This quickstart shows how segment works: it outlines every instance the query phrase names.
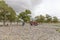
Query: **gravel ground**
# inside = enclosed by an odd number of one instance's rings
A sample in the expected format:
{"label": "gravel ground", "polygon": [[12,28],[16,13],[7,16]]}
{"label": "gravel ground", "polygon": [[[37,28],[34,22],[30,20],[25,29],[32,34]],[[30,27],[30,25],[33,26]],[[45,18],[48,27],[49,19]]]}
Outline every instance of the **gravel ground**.
{"label": "gravel ground", "polygon": [[58,28],[60,28],[60,27],[54,26],[50,24],[41,24],[37,26],[31,26],[28,24],[24,25],[26,26],[10,26],[4,27],[5,26],[1,27],[0,28],[0,40],[60,40],[60,33],[59,33],[55,30]]}

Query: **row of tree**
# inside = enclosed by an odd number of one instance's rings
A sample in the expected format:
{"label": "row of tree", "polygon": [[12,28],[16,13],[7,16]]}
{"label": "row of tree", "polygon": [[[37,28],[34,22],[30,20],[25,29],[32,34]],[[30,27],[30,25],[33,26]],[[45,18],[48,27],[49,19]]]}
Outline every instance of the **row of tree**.
{"label": "row of tree", "polygon": [[[0,22],[4,22],[3,23],[4,26],[6,22],[11,22],[9,23],[16,22],[17,22],[18,25],[18,21],[19,22],[23,20],[25,22],[30,22],[31,18],[30,20],[31,16],[31,11],[30,10],[26,10],[23,12],[19,13],[19,15],[16,15],[16,12],[12,9],[14,8],[12,8],[5,3],[4,1],[0,1]],[[41,16],[37,16],[35,17],[35,21],[36,21],[40,23],[41,21],[41,23],[46,22],[54,22],[54,23],[58,22],[58,18],[57,17],[53,17],[53,19],[50,15],[46,14],[46,16],[40,15]]]}
{"label": "row of tree", "polygon": [[45,23],[43,22],[48,23],[55,23],[59,22],[58,18],[56,16],[52,17],[50,15],[46,14],[46,16],[40,15],[41,16],[36,16],[35,18],[37,22],[41,23]]}
{"label": "row of tree", "polygon": [[1,2],[0,0],[0,22],[4,22],[3,23],[4,26],[6,22],[10,22],[10,23],[14,22],[18,22],[17,23],[21,21],[22,20],[26,22],[29,22],[30,21],[30,17],[31,11],[30,10],[26,10],[23,12],[19,13],[19,15],[16,15],[16,12],[13,10],[14,9],[9,6],[2,0]]}

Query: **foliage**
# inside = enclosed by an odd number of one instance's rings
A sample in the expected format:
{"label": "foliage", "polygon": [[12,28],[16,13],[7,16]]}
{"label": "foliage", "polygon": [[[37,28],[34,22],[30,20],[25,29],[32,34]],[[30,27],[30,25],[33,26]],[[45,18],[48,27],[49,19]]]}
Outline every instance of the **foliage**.
{"label": "foliage", "polygon": [[11,23],[12,22],[16,20],[16,14],[14,10],[10,7],[9,8],[9,12],[10,14],[8,15],[8,19]]}
{"label": "foliage", "polygon": [[52,18],[50,15],[46,14],[45,18],[43,15],[37,16],[35,17],[36,21],[40,23],[41,21],[41,23],[45,22],[49,23],[53,22],[54,23],[58,22],[58,18],[56,16]]}
{"label": "foliage", "polygon": [[46,14],[46,22],[52,22],[52,17],[50,15]]}
{"label": "foliage", "polygon": [[10,7],[3,1],[0,1],[0,21],[3,21],[4,26],[6,21],[11,21],[9,22],[15,21],[16,15],[15,11]]}
{"label": "foliage", "polygon": [[45,18],[43,15],[42,15],[35,17],[37,22],[42,22],[40,23],[44,22]]}
{"label": "foliage", "polygon": [[[14,8],[12,8],[5,3],[4,1],[0,1],[0,21],[3,21],[4,26],[6,21],[13,22],[20,22],[18,21],[22,20],[26,22],[29,22],[30,20],[31,15],[31,11],[30,10],[26,10],[23,12],[19,13],[19,15],[16,15],[15,11],[12,9]],[[55,16],[52,18],[50,15],[46,14],[46,16],[40,15],[41,16],[37,16],[36,15],[35,20],[40,23],[41,21],[41,23],[45,22],[49,23],[47,22],[54,22],[54,23],[58,22],[58,18]]]}
{"label": "foliage", "polygon": [[31,11],[29,10],[25,10],[25,12],[21,12],[18,16],[19,18],[26,22],[29,22],[30,21],[30,17]]}
{"label": "foliage", "polygon": [[58,22],[58,18],[55,16],[54,18],[53,16],[53,21],[54,23]]}

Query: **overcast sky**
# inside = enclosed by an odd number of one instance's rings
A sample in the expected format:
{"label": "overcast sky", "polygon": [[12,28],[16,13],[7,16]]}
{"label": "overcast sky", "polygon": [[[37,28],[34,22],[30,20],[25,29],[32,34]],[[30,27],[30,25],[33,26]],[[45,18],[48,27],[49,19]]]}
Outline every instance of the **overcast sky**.
{"label": "overcast sky", "polygon": [[6,4],[7,2],[12,8],[13,6],[13,8],[16,12],[20,12],[25,10],[26,9],[30,9],[32,11],[32,15],[35,16],[42,14],[43,15],[48,14],[52,16],[56,16],[60,18],[60,0],[6,0]]}

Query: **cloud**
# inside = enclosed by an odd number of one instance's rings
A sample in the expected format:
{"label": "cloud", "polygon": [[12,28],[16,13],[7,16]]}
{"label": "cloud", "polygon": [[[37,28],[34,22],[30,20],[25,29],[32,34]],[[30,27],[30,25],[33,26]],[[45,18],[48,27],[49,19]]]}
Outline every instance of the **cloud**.
{"label": "cloud", "polygon": [[33,10],[33,15],[34,13],[36,17],[38,15],[41,14],[43,15],[48,14],[52,16],[58,16],[56,17],[60,18],[60,0],[41,0],[44,1],[40,4],[39,4],[36,6],[35,7]]}
{"label": "cloud", "polygon": [[13,8],[16,12],[20,12],[25,10],[26,9],[31,9],[31,2],[27,0],[6,0],[6,3]]}
{"label": "cloud", "polygon": [[40,14],[44,14],[43,15],[47,13],[48,14],[52,16],[56,16],[60,18],[60,0],[6,0],[6,3],[10,5],[8,6],[10,6],[17,12],[21,12],[25,10],[26,9],[30,9],[32,11],[32,15],[36,16]]}
{"label": "cloud", "polygon": [[40,0],[5,0],[8,5],[12,7],[13,7],[13,9],[17,12],[24,11],[22,10],[28,9],[32,10],[34,7],[35,6],[39,3],[40,3]]}

